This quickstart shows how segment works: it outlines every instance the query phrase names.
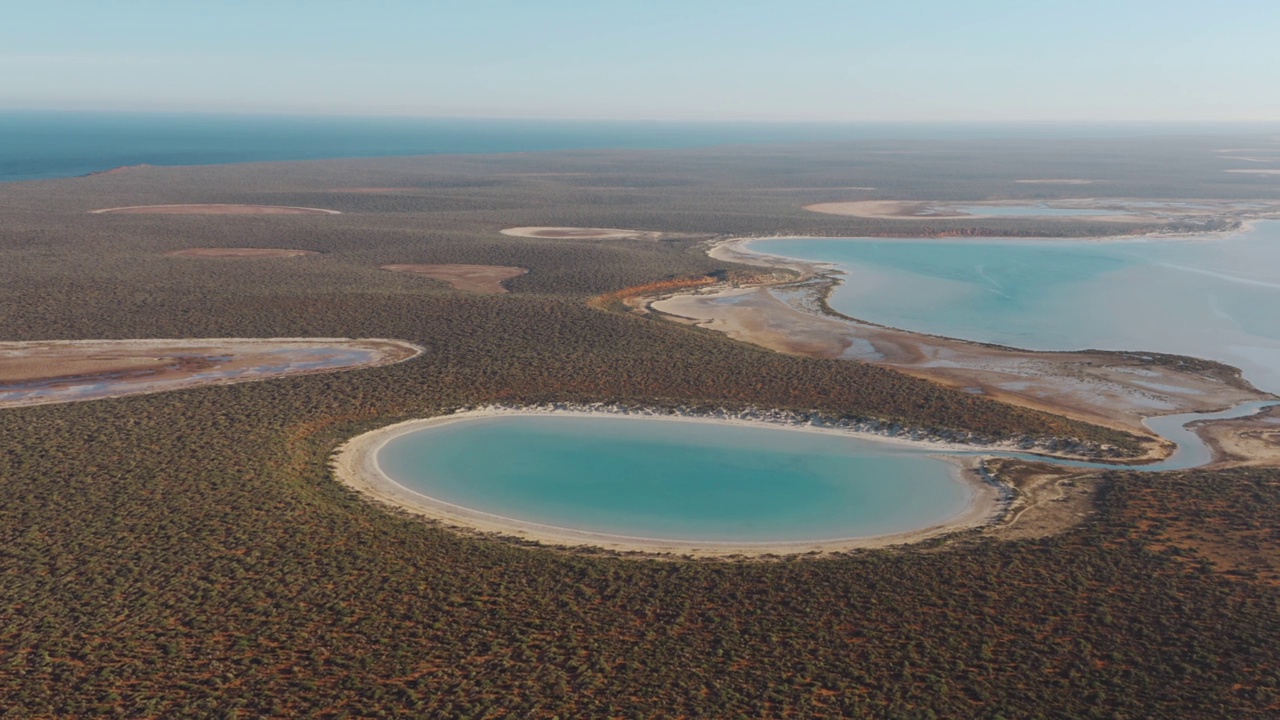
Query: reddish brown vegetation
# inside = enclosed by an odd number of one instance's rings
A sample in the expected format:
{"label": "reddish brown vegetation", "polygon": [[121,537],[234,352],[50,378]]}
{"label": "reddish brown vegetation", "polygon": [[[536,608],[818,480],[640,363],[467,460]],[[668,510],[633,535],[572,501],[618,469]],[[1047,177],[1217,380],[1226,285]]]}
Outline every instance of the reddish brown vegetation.
{"label": "reddish brown vegetation", "polygon": [[644,284],[625,288],[593,297],[587,302],[591,307],[602,309],[610,308],[631,298],[654,295],[672,291],[712,285],[721,281],[711,276],[697,276],[680,278]]}

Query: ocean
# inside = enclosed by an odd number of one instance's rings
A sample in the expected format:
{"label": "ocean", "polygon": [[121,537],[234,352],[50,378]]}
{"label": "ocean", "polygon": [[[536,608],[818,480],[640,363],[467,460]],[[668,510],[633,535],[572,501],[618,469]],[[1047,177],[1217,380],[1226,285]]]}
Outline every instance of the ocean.
{"label": "ocean", "polygon": [[882,139],[887,140],[1103,137],[1245,131],[1245,127],[1123,124],[1119,125],[868,123],[720,123],[439,118],[323,117],[80,112],[0,111],[0,182],[73,177],[129,165],[199,165],[246,162],[469,153],[494,153],[594,149],[669,149],[726,145],[788,144]]}

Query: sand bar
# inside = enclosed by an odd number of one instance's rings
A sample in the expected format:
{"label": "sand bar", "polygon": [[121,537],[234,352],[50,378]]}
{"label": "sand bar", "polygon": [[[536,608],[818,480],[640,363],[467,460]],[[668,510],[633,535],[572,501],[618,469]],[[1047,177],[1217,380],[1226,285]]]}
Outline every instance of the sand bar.
{"label": "sand bar", "polygon": [[0,342],[0,408],[75,402],[212,385],[259,381],[292,375],[332,372],[378,366],[405,361],[423,353],[423,349],[405,341],[382,339],[313,338],[218,338],[200,339],[96,340]]}
{"label": "sand bar", "polygon": [[383,270],[412,274],[446,282],[456,289],[464,291],[494,294],[507,293],[508,289],[501,284],[505,281],[525,274],[529,271],[522,267],[482,265],[454,264],[394,264],[381,266]]}
{"label": "sand bar", "polygon": [[177,257],[208,258],[244,258],[248,259],[261,258],[279,258],[318,255],[316,251],[297,249],[269,248],[190,248],[165,252],[164,256]]}
{"label": "sand bar", "polygon": [[[935,220],[949,220],[1034,218],[1038,220],[1048,219],[1060,221],[1080,220],[1115,222],[1149,222],[1152,218],[1122,214],[1107,215],[1107,209],[1100,209],[1098,215],[1080,216],[1060,216],[1047,212],[1044,216],[1031,214],[1016,216],[981,213],[981,207],[988,206],[994,208],[1023,207],[1036,207],[1041,205],[1037,202],[985,202],[893,201],[871,200],[864,201],[828,202],[805,205],[802,209],[819,213],[873,219],[910,220],[914,221]],[[956,209],[954,205],[962,205],[973,212]],[[1062,208],[1065,209],[1093,209],[1084,207]]]}
{"label": "sand bar", "polygon": [[90,210],[89,214],[165,214],[188,215],[338,215],[341,211],[319,208],[234,204],[171,204],[161,205],[128,206]]}
{"label": "sand bar", "polygon": [[[337,449],[330,463],[337,479],[346,486],[378,502],[463,529],[519,538],[557,546],[592,546],[621,552],[664,553],[702,557],[782,555],[816,552],[837,552],[910,543],[961,530],[988,525],[1001,515],[1006,497],[999,487],[986,480],[978,470],[980,457],[938,457],[955,465],[955,476],[970,492],[968,504],[945,523],[902,533],[830,540],[779,542],[746,542],[688,541],[606,534],[540,524],[479,511],[444,502],[402,486],[389,477],[377,463],[377,452],[393,439],[419,430],[473,419],[511,415],[560,415],[638,419],[780,427],[764,421],[658,414],[628,414],[536,408],[483,408],[451,415],[402,422],[356,436]],[[942,452],[961,449],[973,452],[974,446],[938,442],[892,439],[880,435],[832,428],[787,426],[797,431],[838,434],[881,443],[905,443]]]}
{"label": "sand bar", "polygon": [[404,194],[420,192],[429,188],[405,187],[350,187],[348,188],[330,188],[328,192],[339,193],[364,194]]}
{"label": "sand bar", "polygon": [[657,239],[662,233],[649,231],[609,228],[557,227],[529,226],[508,228],[501,230],[502,234],[519,237],[551,239],[595,239],[600,240],[623,239]]}

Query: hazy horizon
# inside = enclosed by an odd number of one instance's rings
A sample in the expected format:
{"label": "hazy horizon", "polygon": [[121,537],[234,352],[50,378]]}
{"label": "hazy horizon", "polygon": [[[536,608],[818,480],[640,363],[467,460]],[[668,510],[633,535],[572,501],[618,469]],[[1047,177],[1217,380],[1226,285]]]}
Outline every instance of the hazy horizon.
{"label": "hazy horizon", "polygon": [[11,8],[0,51],[0,110],[164,112],[271,115],[714,122],[923,123],[1280,123],[1280,96],[1265,92],[1280,62],[1274,6],[1262,0],[1228,0],[1209,12],[1192,1],[975,2],[962,7],[937,0],[862,5],[816,0],[781,5],[764,2],[628,2],[597,4],[572,0],[533,4],[509,1],[412,3],[399,0],[358,6],[327,0],[304,5],[275,1],[204,6],[145,0],[133,3],[52,0]]}

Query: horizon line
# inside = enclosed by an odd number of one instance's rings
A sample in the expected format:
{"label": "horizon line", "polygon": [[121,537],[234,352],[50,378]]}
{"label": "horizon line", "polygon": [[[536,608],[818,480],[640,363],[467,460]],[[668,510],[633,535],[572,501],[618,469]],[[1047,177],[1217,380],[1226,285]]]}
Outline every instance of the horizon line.
{"label": "horizon line", "polygon": [[908,118],[886,119],[750,118],[707,118],[576,116],[444,113],[374,113],[314,111],[263,110],[161,109],[10,107],[0,106],[0,113],[159,115],[358,119],[405,120],[478,120],[576,122],[610,122],[769,125],[1006,125],[1019,126],[1052,125],[1162,125],[1166,126],[1219,125],[1280,125],[1280,118],[1256,119],[1217,119],[1211,118],[1189,119],[1108,119],[916,119]]}

